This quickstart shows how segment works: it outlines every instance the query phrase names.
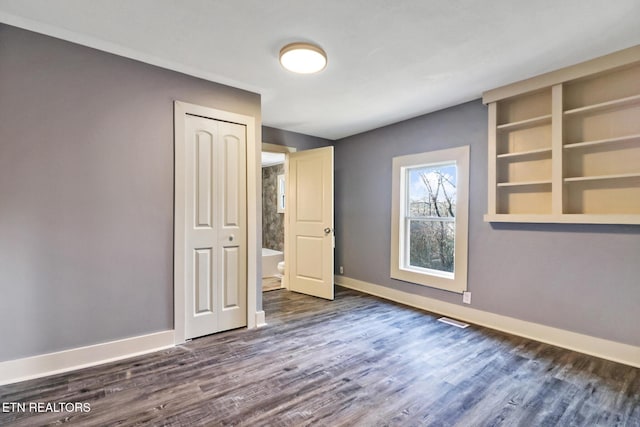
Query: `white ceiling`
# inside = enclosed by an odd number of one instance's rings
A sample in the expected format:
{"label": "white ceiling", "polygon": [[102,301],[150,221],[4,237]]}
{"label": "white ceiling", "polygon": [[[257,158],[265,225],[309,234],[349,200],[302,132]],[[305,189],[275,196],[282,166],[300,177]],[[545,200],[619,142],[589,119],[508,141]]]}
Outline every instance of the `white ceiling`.
{"label": "white ceiling", "polygon": [[281,153],[267,152],[263,151],[261,154],[261,165],[264,169],[264,167],[273,166],[279,164],[283,164],[285,161],[285,154]]}
{"label": "white ceiling", "polygon": [[[229,85],[260,93],[262,97],[263,123],[269,126],[332,139],[337,139],[477,98],[485,90],[635,45],[640,43],[640,0],[244,0],[0,0],[0,21]],[[318,75],[294,75],[281,68],[276,57],[282,45],[296,41],[310,41],[318,44],[328,53],[328,68]]]}

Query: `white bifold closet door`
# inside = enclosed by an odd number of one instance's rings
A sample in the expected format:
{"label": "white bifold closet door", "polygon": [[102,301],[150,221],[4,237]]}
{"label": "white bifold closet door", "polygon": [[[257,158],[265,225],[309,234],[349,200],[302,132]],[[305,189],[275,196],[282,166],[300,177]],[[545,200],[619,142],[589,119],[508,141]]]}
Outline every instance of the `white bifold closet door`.
{"label": "white bifold closet door", "polygon": [[246,127],[242,125],[193,116],[187,116],[185,130],[186,223],[185,227],[186,339],[193,338],[225,330],[246,326],[247,311],[247,245],[246,194]]}

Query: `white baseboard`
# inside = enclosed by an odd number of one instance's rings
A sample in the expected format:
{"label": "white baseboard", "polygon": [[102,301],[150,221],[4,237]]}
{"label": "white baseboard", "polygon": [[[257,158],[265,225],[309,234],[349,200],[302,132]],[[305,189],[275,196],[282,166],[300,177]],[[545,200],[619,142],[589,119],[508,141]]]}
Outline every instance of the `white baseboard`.
{"label": "white baseboard", "polygon": [[0,385],[12,383],[61,373],[93,366],[144,354],[172,347],[174,346],[174,330],[170,330],[161,332],[67,350],[14,360],[0,362]]}
{"label": "white baseboard", "polygon": [[594,337],[544,325],[484,311],[413,294],[343,276],[335,275],[335,283],[342,286],[423,310],[447,316],[478,325],[557,346],[635,367],[640,367],[640,347]]}
{"label": "white baseboard", "polygon": [[256,317],[256,327],[262,327],[267,325],[266,320],[265,313],[262,309],[261,311],[257,311],[256,314],[255,319]]}

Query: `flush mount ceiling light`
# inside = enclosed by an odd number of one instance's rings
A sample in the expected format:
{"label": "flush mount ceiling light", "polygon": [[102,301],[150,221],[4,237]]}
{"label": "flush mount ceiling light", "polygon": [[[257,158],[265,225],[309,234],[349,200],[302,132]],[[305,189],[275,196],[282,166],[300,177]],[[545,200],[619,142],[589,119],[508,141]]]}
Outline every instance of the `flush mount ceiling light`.
{"label": "flush mount ceiling light", "polygon": [[299,42],[289,44],[283,47],[280,51],[280,62],[284,68],[295,73],[306,74],[310,74],[318,72],[324,69],[327,63],[327,56],[323,49],[313,44]]}

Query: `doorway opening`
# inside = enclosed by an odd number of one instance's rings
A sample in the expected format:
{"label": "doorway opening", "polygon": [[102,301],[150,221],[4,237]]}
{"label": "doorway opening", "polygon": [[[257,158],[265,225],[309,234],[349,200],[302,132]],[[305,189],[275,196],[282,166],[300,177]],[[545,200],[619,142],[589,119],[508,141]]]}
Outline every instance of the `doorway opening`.
{"label": "doorway opening", "polygon": [[284,232],[286,221],[285,201],[286,195],[285,165],[286,153],[279,152],[263,151],[261,156],[262,186],[262,291],[265,292],[283,288],[284,265],[284,245],[285,241]]}
{"label": "doorway opening", "polygon": [[286,262],[288,226],[286,208],[286,198],[288,175],[288,154],[295,152],[297,148],[267,143],[262,143],[261,165],[262,189],[262,292],[267,291],[288,288]]}
{"label": "doorway opening", "polygon": [[[262,175],[265,179],[263,185],[262,238],[263,242],[262,275],[264,290],[277,289],[285,289],[331,300],[334,298],[333,268],[334,264],[333,254],[335,243],[333,232],[333,147],[324,147],[297,152],[292,148],[263,143],[262,152],[267,153],[284,153],[284,169],[277,166],[282,161],[282,157],[270,164],[268,159],[277,157],[266,154]],[[284,234],[279,232],[281,224]],[[284,263],[279,259],[284,257]],[[276,259],[269,259],[272,255]]]}

